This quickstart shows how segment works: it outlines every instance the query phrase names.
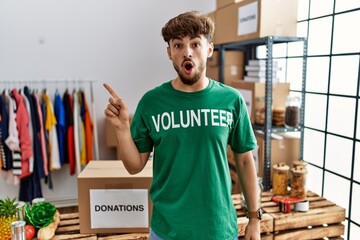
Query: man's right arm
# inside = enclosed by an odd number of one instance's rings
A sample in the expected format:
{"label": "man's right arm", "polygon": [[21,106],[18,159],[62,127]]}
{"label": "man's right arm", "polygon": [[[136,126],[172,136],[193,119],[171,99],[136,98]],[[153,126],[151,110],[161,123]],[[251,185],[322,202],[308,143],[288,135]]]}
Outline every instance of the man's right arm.
{"label": "man's right arm", "polygon": [[145,166],[149,156],[150,152],[143,153],[139,153],[139,152],[133,140],[131,135],[130,126],[129,115],[127,107],[125,103],[119,96],[109,85],[105,83],[104,86],[110,94],[109,103],[104,111],[106,119],[113,125],[115,129],[118,142],[118,148],[120,152],[120,157],[125,167],[130,174],[135,174],[141,171]]}

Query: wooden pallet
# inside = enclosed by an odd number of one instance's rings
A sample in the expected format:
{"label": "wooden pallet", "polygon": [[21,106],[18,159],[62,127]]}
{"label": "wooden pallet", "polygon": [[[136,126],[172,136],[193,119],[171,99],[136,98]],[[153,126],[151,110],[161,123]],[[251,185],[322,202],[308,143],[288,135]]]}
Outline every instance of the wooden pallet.
{"label": "wooden pallet", "polygon": [[330,239],[344,239],[340,236],[344,235],[344,226],[341,222],[345,221],[345,209],[326,199],[312,192],[308,192],[306,200],[309,200],[309,211],[305,212],[296,212],[292,211],[289,213],[284,213],[279,211],[279,207],[277,203],[271,201],[272,193],[266,193],[262,195],[262,209],[272,217],[274,222],[273,227],[274,240],[288,240],[295,239],[293,240],[308,239],[321,239],[325,238]]}
{"label": "wooden pallet", "polygon": [[[345,209],[338,206],[334,203],[312,192],[308,192],[307,198],[310,208],[308,212],[298,212],[284,213],[279,211],[279,205],[271,200],[273,194],[269,192],[262,193],[262,207],[264,214],[260,224],[262,237],[263,240],[289,240],[294,239],[298,240],[305,239],[321,239],[325,238],[333,240],[339,240],[344,238],[340,237],[344,234],[344,226],[342,223],[345,219]],[[72,239],[83,240],[87,239],[92,240],[112,240],[116,239],[123,240],[145,240],[149,239],[149,233],[109,234],[81,234],[79,226],[79,217],[78,213],[65,213],[60,216],[61,220],[57,229],[54,239],[59,240]],[[246,227],[248,220],[245,216],[245,210],[241,208],[240,194],[236,194],[232,196],[237,215],[237,221],[239,230],[238,234],[240,238],[244,236]]]}
{"label": "wooden pallet", "polygon": [[93,240],[112,240],[116,239],[123,240],[149,240],[149,233],[142,233],[120,234],[81,234],[79,224],[79,213],[66,213],[60,215],[60,222],[55,234],[54,240],[63,240],[67,239],[86,240],[84,239]]}

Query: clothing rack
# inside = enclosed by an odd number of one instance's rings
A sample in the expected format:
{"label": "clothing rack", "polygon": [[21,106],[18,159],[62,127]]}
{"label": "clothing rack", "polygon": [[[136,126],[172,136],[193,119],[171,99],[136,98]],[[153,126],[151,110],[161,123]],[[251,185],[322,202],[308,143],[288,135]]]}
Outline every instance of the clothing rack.
{"label": "clothing rack", "polygon": [[24,85],[29,85],[30,88],[33,88],[33,84],[42,84],[42,88],[47,88],[49,84],[54,85],[55,83],[55,89],[59,88],[58,87],[57,84],[61,85],[65,83],[65,87],[66,87],[70,84],[76,87],[80,87],[80,88],[85,84],[89,84],[90,90],[90,97],[92,113],[93,125],[94,142],[95,158],[94,160],[99,160],[99,153],[98,138],[95,109],[95,105],[93,91],[93,84],[97,81],[95,80],[84,80],[80,79],[64,80],[49,80],[43,79],[45,80],[0,80],[0,87],[3,83],[5,87],[5,88],[19,84]]}

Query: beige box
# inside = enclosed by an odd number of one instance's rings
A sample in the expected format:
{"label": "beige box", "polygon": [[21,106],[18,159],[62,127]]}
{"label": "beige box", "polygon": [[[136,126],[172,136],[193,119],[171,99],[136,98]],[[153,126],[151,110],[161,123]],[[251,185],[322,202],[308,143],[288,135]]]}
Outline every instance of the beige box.
{"label": "beige box", "polygon": [[78,201],[80,228],[80,233],[122,233],[149,232],[150,218],[152,210],[152,205],[149,194],[149,191],[152,180],[152,161],[149,161],[143,170],[139,173],[134,175],[130,175],[125,168],[122,161],[95,160],[88,163],[88,164],[78,177]]}
{"label": "beige box", "polygon": [[[247,105],[250,118],[252,123],[256,122],[255,121],[255,115],[256,109],[262,107],[257,105],[258,103],[257,99],[264,99],[265,95],[265,83],[252,82],[248,82],[241,80],[234,80],[229,83],[229,85],[239,90],[243,96]],[[290,83],[274,83],[272,90],[272,107],[278,107],[285,108],[286,99],[289,94],[290,90]],[[264,104],[264,102],[261,103]]]}
{"label": "beige box", "polygon": [[[293,167],[293,162],[300,160],[300,136],[296,135],[292,135],[287,133],[283,133],[281,134],[275,134],[284,138],[282,139],[277,139],[271,138],[271,146],[270,169],[271,167],[270,174],[271,181],[273,177],[272,165],[282,162],[286,164],[291,168]],[[264,139],[264,135],[259,133],[255,132],[255,136],[259,147],[258,150],[259,167],[258,172],[258,176],[263,177],[264,173],[264,146],[265,142]],[[289,176],[291,175],[289,172]]]}
{"label": "beige box", "polygon": [[216,3],[216,8],[219,9],[232,4],[235,3],[242,1],[243,0],[217,0]]}
{"label": "beige box", "polygon": [[[225,84],[229,84],[232,80],[241,79],[244,77],[244,60],[245,56],[244,52],[240,51],[225,51],[224,62],[224,82]],[[219,64],[220,60],[219,57],[219,53],[218,51],[214,51],[213,56],[208,59],[207,64],[207,68],[206,72],[207,76],[215,80],[219,81]]]}
{"label": "beige box", "polygon": [[215,36],[216,41],[215,44],[222,44],[257,38],[268,36],[296,36],[297,28],[297,14],[298,0],[244,0],[243,1],[226,6],[216,10],[215,16],[216,18]]}
{"label": "beige box", "polygon": [[[234,51],[228,50],[223,52],[225,53],[224,57],[224,65],[226,66],[231,65],[235,65],[240,66],[244,69],[245,54],[243,51],[239,51],[235,50]],[[207,63],[208,66],[219,66],[220,62],[220,56],[219,52],[215,50],[210,58],[208,58]]]}
{"label": "beige box", "polygon": [[[216,11],[213,11],[206,14],[211,18],[215,25],[215,29],[216,27]],[[212,41],[213,43],[217,41],[216,39],[215,32],[214,32]]]}

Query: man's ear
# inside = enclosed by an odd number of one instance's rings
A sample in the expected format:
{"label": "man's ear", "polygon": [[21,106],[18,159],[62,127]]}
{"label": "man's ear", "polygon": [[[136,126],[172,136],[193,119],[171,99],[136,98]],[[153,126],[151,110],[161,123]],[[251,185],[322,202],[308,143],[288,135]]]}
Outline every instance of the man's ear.
{"label": "man's ear", "polygon": [[207,56],[209,58],[213,55],[214,47],[213,43],[209,43],[208,45],[208,49]]}
{"label": "man's ear", "polygon": [[171,61],[172,60],[171,55],[171,51],[170,47],[167,47],[167,51],[168,57]]}

